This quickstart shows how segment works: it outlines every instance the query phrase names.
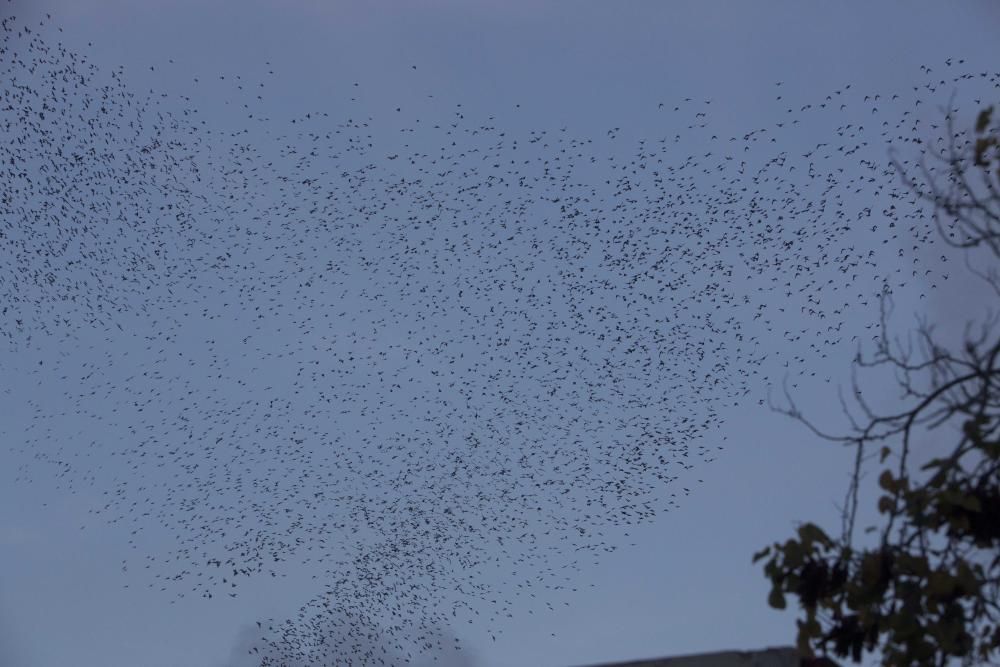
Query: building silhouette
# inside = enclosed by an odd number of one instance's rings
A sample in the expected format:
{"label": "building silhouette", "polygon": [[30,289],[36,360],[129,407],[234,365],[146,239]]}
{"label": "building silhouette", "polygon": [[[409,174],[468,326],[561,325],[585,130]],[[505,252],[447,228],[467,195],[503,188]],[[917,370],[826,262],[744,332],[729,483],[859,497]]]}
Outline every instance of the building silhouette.
{"label": "building silhouette", "polygon": [[838,667],[837,663],[827,658],[803,658],[794,647],[772,647],[755,651],[727,651],[621,662],[592,665],[587,667]]}

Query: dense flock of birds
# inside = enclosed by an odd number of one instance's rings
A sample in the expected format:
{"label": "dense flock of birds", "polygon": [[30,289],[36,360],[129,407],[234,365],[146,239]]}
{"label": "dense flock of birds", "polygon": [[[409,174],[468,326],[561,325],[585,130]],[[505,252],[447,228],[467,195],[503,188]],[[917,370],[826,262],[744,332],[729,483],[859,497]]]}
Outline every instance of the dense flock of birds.
{"label": "dense flock of birds", "polygon": [[[251,577],[283,577],[299,567],[316,573],[319,589],[294,618],[263,620],[252,654],[262,664],[385,664],[441,645],[434,631],[487,611],[498,632],[518,596],[546,598],[571,586],[573,568],[619,546],[623,531],[675,506],[696,463],[719,455],[724,406],[759,396],[772,368],[800,377],[835,343],[873,333],[845,328],[844,322],[878,319],[872,306],[880,294],[910,282],[943,280],[934,223],[887,158],[890,146],[907,166],[947,139],[939,105],[955,93],[971,114],[974,92],[1000,88],[998,73],[965,70],[962,60],[921,68],[922,84],[874,95],[845,87],[787,112],[770,125],[730,137],[713,130],[711,102],[686,99],[659,105],[670,133],[624,145],[617,127],[599,137],[577,138],[567,129],[508,132],[492,118],[474,122],[458,105],[449,119],[402,119],[394,130],[325,110],[282,120],[254,117],[253,103],[267,88],[237,77],[239,119],[221,127],[200,117],[195,100],[134,92],[123,70],[103,71],[61,43],[50,20],[31,25],[12,17],[3,20],[0,128],[0,299],[4,376],[43,386],[51,399],[29,396],[26,432],[10,444],[20,481],[53,474],[65,490],[102,498],[94,513],[130,528],[135,541],[122,567],[143,567],[147,584],[176,595],[235,596]],[[142,536],[155,529],[177,536],[167,547],[148,548]]]}

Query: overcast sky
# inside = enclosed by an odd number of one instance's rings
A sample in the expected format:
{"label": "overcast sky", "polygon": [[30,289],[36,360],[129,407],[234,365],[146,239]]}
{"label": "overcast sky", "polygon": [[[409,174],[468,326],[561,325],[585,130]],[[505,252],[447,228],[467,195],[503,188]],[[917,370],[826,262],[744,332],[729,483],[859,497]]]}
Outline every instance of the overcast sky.
{"label": "overcast sky", "polygon": [[[711,132],[726,137],[773,125],[789,105],[817,104],[850,83],[860,113],[870,114],[859,98],[891,91],[905,93],[927,81],[922,64],[944,69],[945,59],[965,59],[967,71],[995,71],[1000,59],[1000,9],[992,2],[811,3],[454,1],[380,2],[225,0],[202,1],[37,0],[6,5],[2,10],[28,22],[53,14],[46,32],[108,73],[123,64],[129,89],[161,95],[165,109],[195,108],[219,132],[246,127],[245,94],[233,85],[267,81],[258,116],[286,119],[325,109],[336,119],[373,117],[372,127],[391,126],[394,111],[425,122],[451,121],[457,103],[468,118],[489,119],[515,137],[540,129],[599,140],[617,127],[628,143],[685,133],[688,128],[663,111],[688,99],[711,102]],[[682,478],[691,491],[653,521],[613,536],[620,548],[566,573],[575,592],[539,590],[555,608],[515,599],[512,617],[490,624],[480,620],[436,629],[447,642],[463,645],[461,656],[447,651],[435,664],[493,667],[524,665],[566,666],[655,656],[793,644],[795,612],[779,613],[766,607],[768,586],[751,553],[792,533],[796,521],[814,520],[836,534],[852,453],[812,438],[805,428],[759,405],[767,393],[762,375],[747,397],[717,405],[721,426],[710,437],[713,448],[724,435],[726,448]],[[145,526],[140,554],[129,544],[133,524],[110,524],[88,510],[101,499],[101,488],[83,491],[88,472],[77,470],[73,494],[53,470],[25,455],[25,446],[37,437],[92,440],[107,436],[95,422],[64,420],[46,428],[37,424],[35,405],[55,414],[73,403],[57,369],[94,362],[95,344],[39,336],[32,345],[3,349],[0,421],[0,664],[24,665],[245,667],[258,620],[291,618],[315,593],[314,566],[292,564],[281,580],[249,583],[237,598],[176,597],[143,574],[143,554],[171,548],[173,529]],[[906,329],[921,310],[954,322],[976,312],[986,296],[955,272],[933,263],[947,251],[921,249],[932,268],[953,274],[935,290],[920,280],[898,288],[896,322]],[[797,401],[836,428],[835,385],[846,380],[856,332],[864,335],[877,313],[873,303],[845,320],[843,342],[807,364],[817,375],[798,380]],[[773,380],[783,375],[780,339],[761,341],[775,362],[764,373]],[[778,134],[791,151],[824,138]],[[133,351],[143,369],[142,346],[122,342],[101,355]],[[836,128],[820,118],[812,126],[833,134]],[[39,361],[55,360],[56,371],[38,370]],[[436,140],[430,134],[413,138],[427,148]],[[764,158],[785,147],[759,146]],[[948,101],[943,88],[934,103]]]}

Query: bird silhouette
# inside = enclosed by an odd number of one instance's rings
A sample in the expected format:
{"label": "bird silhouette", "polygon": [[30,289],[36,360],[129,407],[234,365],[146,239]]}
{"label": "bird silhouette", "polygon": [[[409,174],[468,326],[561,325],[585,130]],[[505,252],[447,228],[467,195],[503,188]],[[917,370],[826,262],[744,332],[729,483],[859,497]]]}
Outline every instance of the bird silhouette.
{"label": "bird silhouette", "polygon": [[[633,138],[622,127],[578,137],[567,128],[507,129],[496,116],[479,117],[458,103],[445,115],[419,118],[401,101],[386,105],[387,121],[336,106],[283,116],[268,110],[268,75],[212,74],[231,108],[223,123],[199,112],[199,77],[185,96],[139,92],[123,66],[106,72],[54,39],[52,16],[30,26],[13,15],[2,21],[0,289],[5,366],[19,383],[42,386],[60,401],[24,397],[29,425],[12,450],[21,459],[17,480],[54,479],[65,493],[97,492],[95,519],[126,527],[133,537],[122,570],[141,570],[147,586],[169,596],[236,597],[252,578],[281,578],[300,568],[316,573],[318,589],[293,618],[258,620],[259,642],[247,650],[262,664],[387,664],[422,646],[444,648],[434,629],[481,616],[495,642],[517,599],[543,606],[572,591],[573,571],[624,545],[623,533],[679,506],[678,496],[691,494],[690,471],[724,451],[723,408],[756,393],[776,369],[811,378],[811,363],[849,337],[871,334],[841,328],[863,315],[874,325],[878,297],[913,280],[946,281],[925,250],[938,242],[934,220],[888,159],[891,148],[907,168],[969,135],[949,132],[927,108],[958,89],[958,101],[997,92],[1000,75],[960,70],[963,60],[951,60],[944,80],[925,65],[918,86],[861,95],[849,86],[791,106],[785,85],[776,122],[732,137],[712,125],[719,103],[669,100],[655,107],[669,122],[665,136]],[[155,527],[178,535],[167,551],[144,552],[142,536]],[[172,60],[147,70],[179,70]],[[342,94],[364,94],[361,80]]]}

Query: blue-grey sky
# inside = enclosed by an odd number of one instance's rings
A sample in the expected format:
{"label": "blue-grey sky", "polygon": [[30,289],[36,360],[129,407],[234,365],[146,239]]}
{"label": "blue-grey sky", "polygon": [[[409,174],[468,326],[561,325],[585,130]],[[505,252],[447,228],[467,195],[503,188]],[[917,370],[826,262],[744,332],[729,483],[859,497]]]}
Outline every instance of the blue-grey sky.
{"label": "blue-grey sky", "polygon": [[[859,339],[870,341],[877,314],[873,291],[889,276],[903,328],[922,310],[955,322],[986,299],[961,277],[955,255],[928,242],[916,249],[884,228],[888,189],[877,200],[859,176],[898,185],[860,160],[887,161],[878,125],[920,118],[929,137],[953,88],[965,121],[996,92],[991,78],[952,84],[954,75],[996,71],[998,10],[991,2],[846,3],[585,2],[161,2],[39,0],[2,9],[32,27],[50,12],[43,39],[87,56],[99,81],[117,82],[150,104],[141,117],[154,120],[158,110],[202,126],[196,143],[201,182],[182,163],[160,172],[148,198],[135,181],[118,190],[155,203],[146,224],[120,236],[95,230],[104,283],[79,274],[94,300],[113,300],[100,323],[53,324],[46,288],[8,278],[0,287],[27,328],[6,325],[0,417],[0,664],[245,667],[253,662],[257,625],[315,613],[331,580],[331,560],[362,552],[395,565],[398,584],[466,581],[490,587],[487,598],[436,591],[430,631],[462,652],[391,648],[392,657],[445,665],[560,665],[793,643],[795,614],[766,607],[767,582],[750,554],[810,519],[835,531],[853,457],[761,405],[768,382],[790,375],[800,405],[834,427],[842,424],[834,397]],[[568,553],[558,523],[583,511],[542,489],[539,515],[506,518],[495,497],[469,548],[482,562],[462,562],[465,544],[452,536],[422,556],[443,572],[424,576],[381,554],[403,535],[392,521],[352,515],[320,545],[316,531],[322,495],[362,498],[352,509],[385,508],[406,469],[342,436],[396,444],[411,435],[427,439],[417,490],[399,516],[476,508],[474,491],[504,463],[504,451],[483,453],[442,482],[435,466],[472,440],[512,447],[534,437],[548,455],[525,466],[580,465],[580,451],[615,441],[614,425],[704,419],[712,423],[690,441],[690,454],[664,468],[670,484],[654,485],[651,472],[605,475],[659,493],[657,517],[625,527],[594,516],[592,544],[617,548]],[[621,187],[621,166],[647,153],[677,169],[662,209],[704,213],[714,194],[752,187],[763,210],[792,210],[812,222],[822,201],[852,214],[874,213],[829,246],[878,249],[878,262],[856,268],[861,282],[823,302],[829,320],[821,324],[783,284],[843,279],[833,257],[802,269],[750,257],[775,245],[742,194],[732,210],[690,223],[707,234],[659,258],[631,255],[622,237],[651,243],[648,198]],[[386,182],[409,178],[407,155],[448,156],[432,201],[473,221],[466,246],[460,228],[362,226],[363,217],[422,215],[415,192]],[[571,303],[619,322],[665,328],[649,355],[676,358],[659,377],[628,362],[604,375],[598,359],[618,360],[595,318],[570,328]],[[244,534],[307,542],[267,575],[241,578],[236,598],[206,564]],[[507,194],[459,192],[477,180],[483,154],[510,162],[524,175],[567,174],[571,194],[542,185],[514,197],[525,209],[505,209]],[[596,193],[588,204],[612,230],[576,258],[568,228],[547,226],[555,201],[581,192]],[[433,391],[450,367],[471,389],[461,410],[438,411]],[[625,299],[658,278],[678,285],[676,297],[630,306]],[[308,208],[314,182],[358,193],[328,209]],[[213,456],[197,471],[153,459],[187,451],[191,440]],[[171,200],[170,182],[184,182],[188,222],[156,212]],[[481,338],[522,344],[523,369],[484,345]],[[608,266],[608,255],[647,275],[633,291]],[[499,221],[530,232],[507,246],[490,242]],[[613,379],[603,403],[567,386]],[[524,279],[537,286],[521,320],[512,291]],[[253,450],[257,427],[262,441],[305,442],[308,449]],[[763,270],[729,277],[703,270],[708,262]],[[371,632],[387,634],[386,605],[369,607]],[[175,473],[198,479],[197,493],[182,500]],[[726,305],[712,314],[718,334],[704,324],[713,288]],[[365,622],[335,614],[326,629],[336,641],[336,621],[363,631]],[[570,283],[601,284],[608,288],[577,299]],[[9,226],[28,237],[20,210],[3,211]],[[108,141],[132,146],[134,128],[120,126]],[[553,358],[568,350],[583,360],[573,371]],[[364,184],[341,175],[374,163]],[[151,270],[126,266],[127,257],[149,255]],[[29,262],[6,247],[0,257],[10,267]],[[687,342],[697,338],[706,358],[691,362]],[[24,163],[39,176],[46,156],[37,152]],[[732,378],[709,393],[704,374]],[[634,406],[650,377],[649,405]],[[829,188],[807,176],[812,168],[828,177]],[[417,287],[448,290],[428,301]],[[445,254],[449,242],[476,252]],[[85,305],[58,305],[78,318]],[[453,597],[471,606],[452,616]],[[703,173],[690,163],[724,165]],[[11,139],[34,130],[2,129]],[[588,491],[569,489],[578,506]]]}

